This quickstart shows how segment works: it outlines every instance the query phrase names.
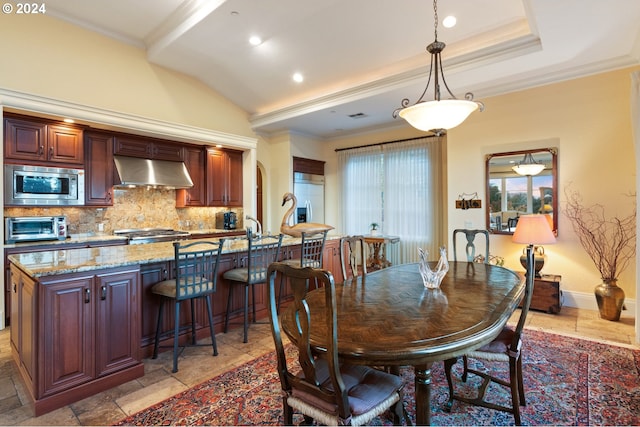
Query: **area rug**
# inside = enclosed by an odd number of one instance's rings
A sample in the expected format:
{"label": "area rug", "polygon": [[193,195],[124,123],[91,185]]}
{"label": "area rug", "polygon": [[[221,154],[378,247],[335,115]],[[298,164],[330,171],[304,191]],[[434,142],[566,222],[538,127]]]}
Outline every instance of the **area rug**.
{"label": "area rug", "polygon": [[[527,330],[524,350],[523,369],[527,406],[520,408],[524,425],[640,425],[640,350],[531,330]],[[117,425],[279,425],[283,423],[281,394],[274,353],[268,353],[231,371],[227,372],[122,420]],[[432,394],[431,405],[433,425],[513,425],[512,415],[455,401],[451,413],[442,410],[449,396],[442,363],[435,363],[432,372]],[[411,424],[415,424],[414,377],[412,368],[403,368],[400,373],[405,381],[405,405],[409,414]],[[454,379],[457,392],[472,396],[480,381],[470,377],[466,384],[460,381],[462,366],[460,361],[454,368]],[[488,395],[495,396],[497,401],[510,405],[510,393],[498,386],[491,386]],[[388,425],[392,422],[384,414],[373,422],[377,425]],[[493,363],[484,363],[484,368],[496,372],[505,371]],[[293,347],[288,346],[289,357],[295,358]],[[295,416],[294,423],[302,422],[302,416]]]}

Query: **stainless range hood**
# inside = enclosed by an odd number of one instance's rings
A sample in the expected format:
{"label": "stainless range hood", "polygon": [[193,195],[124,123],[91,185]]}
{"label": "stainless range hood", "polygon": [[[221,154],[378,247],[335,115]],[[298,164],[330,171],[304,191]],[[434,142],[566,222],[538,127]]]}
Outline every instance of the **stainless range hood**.
{"label": "stainless range hood", "polygon": [[189,188],[193,186],[193,182],[184,163],[171,161],[159,160],[154,160],[123,156],[114,156],[114,161],[121,183],[116,185],[117,187],[146,186],[180,188]]}

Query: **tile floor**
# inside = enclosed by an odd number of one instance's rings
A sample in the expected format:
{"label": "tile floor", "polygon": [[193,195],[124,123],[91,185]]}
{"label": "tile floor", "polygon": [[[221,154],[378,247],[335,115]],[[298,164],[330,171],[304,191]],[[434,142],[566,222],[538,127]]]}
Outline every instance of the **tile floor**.
{"label": "tile floor", "polygon": [[[273,345],[268,324],[251,325],[249,344],[242,344],[241,328],[217,336],[219,356],[212,358],[210,347],[189,348],[179,362],[179,373],[171,374],[171,352],[163,352],[157,360],[145,359],[145,375],[138,379],[64,407],[39,417],[35,417],[10,354],[9,329],[0,331],[0,425],[111,425],[126,416],[141,410],[190,387],[244,363],[259,355],[272,350]],[[528,320],[528,327],[567,335],[614,342],[640,347],[634,340],[634,318],[624,317],[617,323],[600,319],[596,311],[581,310],[563,306],[561,313],[554,315],[531,311]]]}

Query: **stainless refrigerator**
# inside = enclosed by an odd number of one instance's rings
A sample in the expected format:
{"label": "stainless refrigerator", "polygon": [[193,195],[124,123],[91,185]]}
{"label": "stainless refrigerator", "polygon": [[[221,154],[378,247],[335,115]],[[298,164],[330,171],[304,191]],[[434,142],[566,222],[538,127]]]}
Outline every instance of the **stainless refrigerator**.
{"label": "stainless refrigerator", "polygon": [[294,172],[294,194],[297,199],[297,205],[294,217],[294,223],[309,222],[320,223],[324,223],[324,175],[318,175]]}

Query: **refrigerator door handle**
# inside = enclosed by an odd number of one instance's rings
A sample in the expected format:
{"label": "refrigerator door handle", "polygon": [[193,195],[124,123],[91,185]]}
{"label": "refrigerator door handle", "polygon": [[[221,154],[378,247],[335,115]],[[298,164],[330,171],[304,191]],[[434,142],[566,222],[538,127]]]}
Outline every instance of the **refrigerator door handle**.
{"label": "refrigerator door handle", "polygon": [[308,215],[307,223],[308,222],[312,222],[313,220],[313,213],[311,204],[310,200],[308,200],[304,203],[306,203],[306,207]]}

